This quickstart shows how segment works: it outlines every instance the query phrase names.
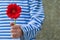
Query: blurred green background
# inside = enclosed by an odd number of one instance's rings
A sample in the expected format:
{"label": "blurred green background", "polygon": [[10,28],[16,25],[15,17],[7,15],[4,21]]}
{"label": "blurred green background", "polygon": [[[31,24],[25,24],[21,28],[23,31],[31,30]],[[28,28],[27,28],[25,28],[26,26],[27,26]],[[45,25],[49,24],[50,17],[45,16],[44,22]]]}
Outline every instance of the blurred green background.
{"label": "blurred green background", "polygon": [[42,30],[41,31],[37,36],[37,40],[60,40],[60,0],[43,0],[43,2],[45,13],[45,18]]}

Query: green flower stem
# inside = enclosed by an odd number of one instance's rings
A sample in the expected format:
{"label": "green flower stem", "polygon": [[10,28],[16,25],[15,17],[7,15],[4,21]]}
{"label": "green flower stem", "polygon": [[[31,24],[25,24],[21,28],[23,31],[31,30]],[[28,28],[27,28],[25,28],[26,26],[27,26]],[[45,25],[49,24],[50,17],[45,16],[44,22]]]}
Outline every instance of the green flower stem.
{"label": "green flower stem", "polygon": [[14,24],[16,24],[16,19],[14,19]]}

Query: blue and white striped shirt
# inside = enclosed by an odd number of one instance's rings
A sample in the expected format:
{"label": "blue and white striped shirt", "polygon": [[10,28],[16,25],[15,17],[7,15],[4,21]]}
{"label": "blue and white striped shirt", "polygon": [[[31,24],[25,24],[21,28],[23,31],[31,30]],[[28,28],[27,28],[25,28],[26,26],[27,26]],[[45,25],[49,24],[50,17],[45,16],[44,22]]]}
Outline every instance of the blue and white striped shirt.
{"label": "blue and white striped shirt", "polygon": [[[8,1],[2,0],[3,1],[0,0],[0,40],[35,40],[35,39],[37,32],[41,30],[41,26],[43,22],[44,16],[44,12],[42,2],[42,0],[14,0],[10,1],[12,0]],[[22,29],[24,34],[23,35],[21,38],[12,39],[11,37],[10,28],[11,30],[10,23],[10,22],[14,22],[14,20],[10,19],[6,14],[7,6],[11,3],[16,3],[16,4],[21,6],[22,8],[21,16],[16,20],[16,24],[17,24],[21,25],[21,29]]]}

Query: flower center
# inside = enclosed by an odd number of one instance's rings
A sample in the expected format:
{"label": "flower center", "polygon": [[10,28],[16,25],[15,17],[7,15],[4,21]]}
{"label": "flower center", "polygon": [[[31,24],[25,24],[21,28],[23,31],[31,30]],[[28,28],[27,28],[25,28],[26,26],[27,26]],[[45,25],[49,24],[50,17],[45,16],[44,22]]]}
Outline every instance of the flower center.
{"label": "flower center", "polygon": [[13,9],[12,12],[13,13],[17,12]]}

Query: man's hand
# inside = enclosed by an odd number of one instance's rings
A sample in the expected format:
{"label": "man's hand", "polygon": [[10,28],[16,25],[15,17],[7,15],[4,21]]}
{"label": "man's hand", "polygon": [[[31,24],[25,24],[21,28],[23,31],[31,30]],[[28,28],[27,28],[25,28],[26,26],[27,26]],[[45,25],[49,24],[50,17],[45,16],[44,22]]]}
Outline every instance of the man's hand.
{"label": "man's hand", "polygon": [[22,29],[21,31],[20,25],[14,25],[14,23],[9,24],[11,25],[11,31],[12,35],[11,33],[13,39],[14,38],[18,38],[22,36],[23,34]]}

